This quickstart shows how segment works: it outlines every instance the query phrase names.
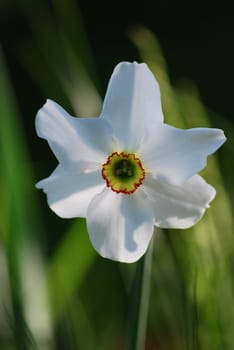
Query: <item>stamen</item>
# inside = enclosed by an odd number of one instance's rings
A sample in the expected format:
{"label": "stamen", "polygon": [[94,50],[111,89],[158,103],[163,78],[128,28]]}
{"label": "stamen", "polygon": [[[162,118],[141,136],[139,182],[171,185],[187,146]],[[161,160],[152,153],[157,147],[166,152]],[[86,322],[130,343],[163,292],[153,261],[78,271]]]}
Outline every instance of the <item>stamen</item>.
{"label": "stamen", "polygon": [[102,170],[102,174],[103,178],[106,182],[107,186],[111,188],[114,192],[119,193],[131,194],[131,193],[135,192],[137,188],[141,185],[144,179],[145,175],[145,171],[142,165],[141,160],[131,153],[127,153],[123,152],[119,153],[115,152],[108,157],[107,162],[103,165]]}

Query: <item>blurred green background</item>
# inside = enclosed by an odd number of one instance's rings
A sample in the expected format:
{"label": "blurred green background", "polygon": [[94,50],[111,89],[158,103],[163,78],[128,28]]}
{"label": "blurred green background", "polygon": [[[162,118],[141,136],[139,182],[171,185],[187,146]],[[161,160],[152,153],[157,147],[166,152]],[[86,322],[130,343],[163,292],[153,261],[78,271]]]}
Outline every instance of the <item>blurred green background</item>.
{"label": "blurred green background", "polygon": [[0,62],[0,236],[0,349],[85,350],[126,349],[127,328],[132,281],[136,264],[122,264],[103,259],[94,251],[89,241],[84,220],[64,220],[58,217],[48,208],[45,196],[34,188],[35,182],[49,175],[57,163],[45,142],[37,138],[34,127],[35,114],[47,98],[54,99],[72,114],[80,116],[95,116],[99,114],[107,83],[113,69],[119,61],[143,61],[147,63],[160,83],[165,118],[168,123],[181,128],[209,126],[223,128],[228,140],[216,156],[210,157],[207,168],[201,175],[218,190],[216,198],[202,220],[191,230],[158,231],[154,241],[151,283],[145,349],[160,350],[234,350],[234,280],[233,193],[234,146],[233,137],[234,25],[233,21],[234,5],[230,2],[219,2],[151,1],[140,2],[124,1],[26,0],[0,0],[0,35],[1,39]]}

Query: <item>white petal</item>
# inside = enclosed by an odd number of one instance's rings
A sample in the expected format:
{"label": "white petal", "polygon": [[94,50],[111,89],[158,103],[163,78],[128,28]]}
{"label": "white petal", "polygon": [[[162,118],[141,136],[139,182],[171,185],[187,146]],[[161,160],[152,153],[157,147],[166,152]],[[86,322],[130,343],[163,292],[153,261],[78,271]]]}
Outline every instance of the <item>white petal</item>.
{"label": "white petal", "polygon": [[152,172],[154,177],[165,182],[176,185],[181,185],[188,179],[206,166],[206,157],[216,151],[226,140],[222,130],[207,128],[197,128],[185,130],[178,129],[165,124],[160,125],[152,125],[150,131],[141,146],[139,153],[145,168]]}
{"label": "white petal", "polygon": [[63,218],[82,217],[86,217],[87,213],[87,209],[90,202],[96,194],[101,192],[105,186],[100,170],[84,173],[86,172],[80,172],[80,169],[73,168],[69,167],[64,169],[60,164],[54,171],[49,178],[47,178],[37,183],[36,187],[43,190],[47,195],[48,203],[51,209],[59,216]]}
{"label": "white petal", "polygon": [[87,222],[87,226],[91,241],[95,249],[104,257],[123,262],[133,262],[139,259],[145,252],[153,233],[153,217],[152,210],[146,197],[140,190],[131,195],[117,194],[106,188],[102,193],[98,194],[92,201],[88,209]]}
{"label": "white petal", "polygon": [[142,64],[123,62],[116,66],[110,80],[105,98],[101,117],[109,121],[113,127],[115,134],[121,142],[123,149],[132,150],[133,152],[141,140],[144,133],[144,129],[150,126],[152,122],[162,122],[163,116],[161,107],[160,92],[158,84],[146,64]]}
{"label": "white petal", "polygon": [[99,118],[76,118],[72,117],[61,107],[56,103],[50,100],[48,100],[38,112],[36,118],[36,128],[38,136],[47,140],[54,153],[59,161],[64,163],[82,160],[88,161],[103,162],[112,150],[114,146],[113,132],[108,122]]}
{"label": "white petal", "polygon": [[159,182],[153,179],[149,176],[146,177],[142,188],[148,196],[148,197],[152,202],[155,218],[155,225],[162,228],[187,228],[192,226],[201,218],[205,211],[209,206],[209,202],[215,197],[215,189],[204,181],[199,175],[195,175],[181,186],[174,186]]}

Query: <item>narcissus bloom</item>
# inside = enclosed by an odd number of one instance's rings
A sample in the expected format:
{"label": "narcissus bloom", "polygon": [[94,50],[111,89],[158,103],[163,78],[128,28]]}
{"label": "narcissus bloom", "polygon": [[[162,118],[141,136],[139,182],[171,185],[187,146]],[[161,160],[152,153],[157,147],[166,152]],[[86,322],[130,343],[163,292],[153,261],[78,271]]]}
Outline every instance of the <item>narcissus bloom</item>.
{"label": "narcissus bloom", "polygon": [[83,217],[87,218],[87,227],[91,241],[95,249],[104,257],[123,262],[134,262],[144,254],[150,241],[155,226],[163,228],[188,228],[195,224],[202,216],[215,194],[215,189],[204,181],[197,173],[206,166],[206,157],[216,151],[226,141],[222,129],[200,128],[181,130],[163,123],[163,115],[161,106],[159,86],[146,64],[122,62],[116,66],[109,83],[100,118],[73,118],[61,107],[49,99],[38,112],[36,118],[36,128],[38,136],[47,140],[59,163],[57,167],[49,177],[37,183],[37,188],[43,189],[46,194],[50,208],[58,215],[64,218]]}

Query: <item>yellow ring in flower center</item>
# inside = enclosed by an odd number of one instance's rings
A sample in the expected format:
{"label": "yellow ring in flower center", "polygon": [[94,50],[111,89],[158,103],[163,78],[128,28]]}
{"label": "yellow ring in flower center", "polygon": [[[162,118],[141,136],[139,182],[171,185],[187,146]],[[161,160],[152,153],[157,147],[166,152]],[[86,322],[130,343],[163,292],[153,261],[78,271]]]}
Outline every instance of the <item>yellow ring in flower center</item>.
{"label": "yellow ring in flower center", "polygon": [[131,153],[127,153],[123,152],[120,153],[114,152],[108,158],[106,163],[102,167],[102,175],[108,187],[110,187],[114,192],[119,193],[132,194],[142,183],[144,179],[145,175],[145,171],[139,158],[135,157],[135,155]]}

